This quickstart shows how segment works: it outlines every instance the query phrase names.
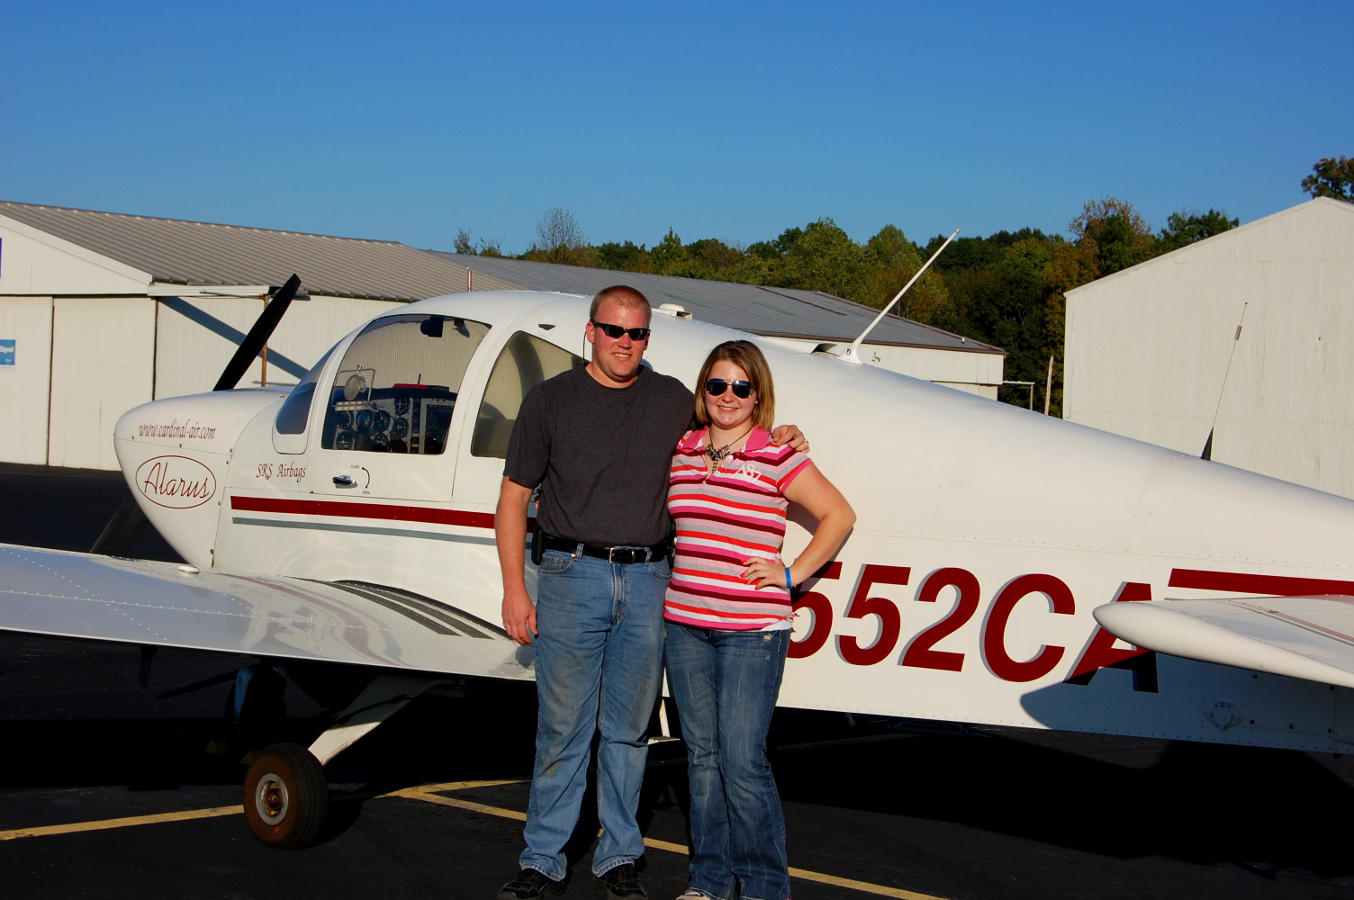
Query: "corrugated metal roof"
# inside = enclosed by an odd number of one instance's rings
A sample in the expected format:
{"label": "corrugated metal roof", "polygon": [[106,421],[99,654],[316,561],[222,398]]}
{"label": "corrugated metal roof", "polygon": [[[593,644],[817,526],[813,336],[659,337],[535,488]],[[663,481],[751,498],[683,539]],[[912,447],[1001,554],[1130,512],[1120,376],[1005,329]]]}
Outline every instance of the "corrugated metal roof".
{"label": "corrugated metal roof", "polygon": [[[413,249],[397,242],[348,238],[0,201],[0,214],[150,274],[156,282],[175,285],[278,285],[294,271],[302,276],[304,289],[312,294],[371,299],[410,301],[468,289],[470,269],[475,290],[521,289],[590,294],[615,283],[631,284],[643,291],[654,306],[676,303],[702,320],[758,334],[821,341],[851,342],[866,328],[878,310],[816,291],[777,288]],[[868,337],[871,344],[924,347],[984,353],[1003,353],[998,348],[895,316],[886,316]]]}
{"label": "corrugated metal roof", "polygon": [[[424,251],[475,271],[474,282],[478,289],[481,275],[528,290],[553,290],[590,295],[607,286],[622,283],[639,288],[656,308],[666,303],[678,304],[701,320],[762,335],[829,341],[854,341],[876,316],[879,310],[821,292],[580,267],[509,259]],[[1002,353],[998,348],[890,314],[869,334],[869,344],[930,347],[985,353]]]}
{"label": "corrugated metal roof", "polygon": [[8,202],[0,202],[0,214],[148,273],[158,282],[187,285],[280,284],[293,272],[301,273],[305,289],[312,294],[391,300],[416,300],[466,288],[465,270],[455,264],[395,242],[365,240]]}

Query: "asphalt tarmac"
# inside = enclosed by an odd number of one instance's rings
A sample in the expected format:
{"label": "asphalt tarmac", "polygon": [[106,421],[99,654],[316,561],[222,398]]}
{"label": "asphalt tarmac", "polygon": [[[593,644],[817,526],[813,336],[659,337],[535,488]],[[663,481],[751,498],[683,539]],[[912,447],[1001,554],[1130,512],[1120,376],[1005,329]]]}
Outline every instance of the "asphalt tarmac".
{"label": "asphalt tarmac", "polygon": [[[242,749],[258,736],[235,734],[225,716],[239,657],[165,649],[145,660],[139,648],[0,633],[0,897],[489,898],[514,871],[531,764],[532,687],[469,679],[460,696],[421,699],[329,765],[334,810],[323,844],[300,852],[268,850],[252,838],[239,811]],[[787,814],[796,900],[941,897],[966,900],[1049,897],[1142,898],[1354,898],[1354,855],[1345,814],[1354,806],[1354,761],[1347,757],[1088,735],[875,720],[784,710],[776,719],[771,750]],[[73,550],[88,548],[121,498],[121,480],[116,474],[0,464],[0,541]],[[681,744],[654,747],[642,812],[649,847],[642,876],[653,898],[675,897],[685,886],[685,792]],[[269,736],[305,740],[323,727],[325,712],[362,674],[336,665],[295,672],[285,712]],[[567,896],[594,896],[584,839]],[[173,552],[152,531],[133,548],[132,555],[174,560]]]}

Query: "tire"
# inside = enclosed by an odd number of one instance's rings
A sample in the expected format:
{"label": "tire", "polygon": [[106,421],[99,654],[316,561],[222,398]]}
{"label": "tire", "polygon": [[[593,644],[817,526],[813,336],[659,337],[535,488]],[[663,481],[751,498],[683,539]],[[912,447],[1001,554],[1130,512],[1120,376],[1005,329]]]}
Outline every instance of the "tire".
{"label": "tire", "polygon": [[265,845],[277,849],[301,849],[316,844],[328,814],[328,787],[323,768],[308,750],[294,743],[278,743],[260,752],[248,769],[244,789],[244,810],[249,827],[256,838]]}

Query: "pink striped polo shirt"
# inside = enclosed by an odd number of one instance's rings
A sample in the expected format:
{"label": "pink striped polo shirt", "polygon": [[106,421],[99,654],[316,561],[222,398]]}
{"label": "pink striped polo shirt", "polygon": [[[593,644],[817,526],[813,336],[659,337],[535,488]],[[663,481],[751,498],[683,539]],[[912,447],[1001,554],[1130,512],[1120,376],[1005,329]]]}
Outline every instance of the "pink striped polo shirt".
{"label": "pink striped polo shirt", "polygon": [[665,596],[664,618],[687,625],[726,630],[757,630],[787,622],[792,614],[791,599],[783,583],[772,587],[757,588],[742,579],[744,559],[755,557],[774,559],[780,552],[785,532],[787,502],[783,491],[810,461],[804,453],[769,444],[770,432],[755,427],[742,450],[725,457],[708,477],[702,447],[706,437],[706,428],[686,432],[672,456],[667,507],[676,527],[674,563],[671,580]]}

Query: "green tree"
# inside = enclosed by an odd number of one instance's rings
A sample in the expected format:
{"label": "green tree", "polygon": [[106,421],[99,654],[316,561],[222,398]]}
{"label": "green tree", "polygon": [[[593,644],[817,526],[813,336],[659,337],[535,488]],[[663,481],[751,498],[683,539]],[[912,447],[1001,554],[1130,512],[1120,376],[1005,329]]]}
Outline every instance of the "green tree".
{"label": "green tree", "polygon": [[1149,227],[1129,202],[1115,198],[1086,202],[1081,214],[1068,225],[1076,243],[1086,249],[1094,260],[1094,271],[1090,278],[1101,277],[1131,267],[1153,256],[1153,236]]}
{"label": "green tree", "polygon": [[1301,183],[1302,189],[1313,197],[1328,197],[1348,202],[1354,202],[1354,158],[1341,156],[1322,159],[1313,166],[1313,174],[1304,177]]}
{"label": "green tree", "polygon": [[609,242],[592,247],[599,267],[612,270],[646,273],[651,271],[649,252],[643,245],[636,246],[633,242],[627,240],[623,243]]}
{"label": "green tree", "polygon": [[587,245],[582,229],[576,219],[568,210],[561,207],[550,207],[536,226],[537,240],[522,258],[531,260],[574,265],[589,265],[595,262],[595,256]]}
{"label": "green tree", "polygon": [[1230,218],[1223,212],[1210,208],[1207,213],[1200,214],[1183,210],[1169,214],[1166,225],[1157,235],[1157,253],[1165,253],[1224,232],[1239,225],[1239,219]]}
{"label": "green tree", "polygon": [[[895,225],[886,225],[866,243],[865,249],[870,271],[865,295],[859,298],[861,302],[880,308],[884,307],[917,272],[925,261],[917,247]],[[903,296],[893,311],[898,315],[930,323],[935,310],[948,300],[944,282],[933,266]]]}
{"label": "green tree", "polygon": [[650,260],[653,272],[657,274],[675,275],[686,266],[689,254],[674,229],[670,227],[666,235],[650,252]]}
{"label": "green tree", "polygon": [[744,258],[744,254],[720,240],[712,238],[704,238],[690,243],[687,247],[692,277],[716,280],[728,280],[727,274],[738,269]]}
{"label": "green tree", "polygon": [[823,218],[811,223],[794,237],[784,253],[782,276],[786,279],[781,286],[821,291],[849,299],[860,301],[865,295],[869,277],[868,263],[864,249],[856,243],[830,218]]}
{"label": "green tree", "polygon": [[[1027,238],[1013,244],[1003,252],[1000,262],[987,271],[987,276],[974,284],[971,302],[971,320],[981,339],[1001,347],[1008,353],[1003,376],[1008,380],[1041,382],[1039,375],[1046,364],[1046,351],[1053,336],[1048,329],[1047,307],[1051,291],[1048,279],[1048,269],[1053,257],[1053,245],[1045,239]],[[1013,393],[1003,392],[1002,398],[1023,406],[1029,396],[1023,391]],[[1061,334],[1057,334],[1056,342],[1061,345]]]}
{"label": "green tree", "polygon": [[501,241],[482,238],[477,241],[472,241],[470,230],[460,228],[453,243],[453,252],[464,255],[477,255],[491,257],[502,257]]}

